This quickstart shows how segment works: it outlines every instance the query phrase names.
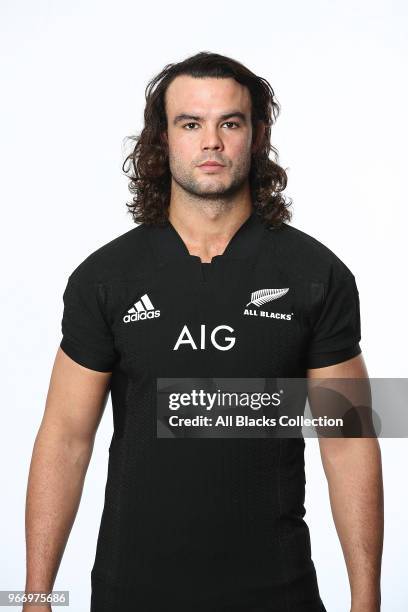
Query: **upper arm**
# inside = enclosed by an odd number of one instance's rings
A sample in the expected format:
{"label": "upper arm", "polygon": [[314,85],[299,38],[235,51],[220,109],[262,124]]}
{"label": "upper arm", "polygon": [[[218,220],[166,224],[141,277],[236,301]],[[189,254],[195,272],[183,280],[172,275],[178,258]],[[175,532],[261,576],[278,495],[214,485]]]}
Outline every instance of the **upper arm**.
{"label": "upper arm", "polygon": [[92,370],[81,365],[72,359],[59,347],[57,351],[51,375],[42,425],[60,436],[62,435],[68,439],[73,439],[88,442],[92,442],[104,410],[108,396],[111,373]]}
{"label": "upper arm", "polygon": [[307,375],[308,379],[321,378],[367,378],[368,376],[367,370],[362,353],[362,352],[349,359],[328,366],[315,368],[307,368]]}
{"label": "upper arm", "polygon": [[[372,427],[371,400],[371,391],[369,378],[362,353],[348,360],[326,367],[309,369],[307,373],[308,381],[308,398],[311,411],[313,416],[343,417],[346,423],[346,427],[341,429],[336,437],[325,436],[323,429],[318,437],[321,457],[326,473],[328,465],[336,458],[355,449],[371,447],[374,442],[375,433]],[[347,429],[347,414],[354,415],[350,421]]]}
{"label": "upper arm", "polygon": [[107,299],[106,287],[95,279],[95,274],[92,268],[82,264],[69,277],[63,296],[64,307],[61,328],[63,336],[60,345],[66,355],[84,367],[101,372],[111,372],[118,358],[113,337],[106,305]]}
{"label": "upper arm", "polygon": [[322,373],[326,370],[326,375],[330,375],[325,368],[338,365],[341,369],[350,368],[350,364],[346,366],[342,365],[350,360],[352,368],[358,367],[361,360],[351,361],[355,357],[361,354],[360,342],[361,338],[360,305],[359,294],[354,275],[348,271],[345,275],[342,266],[337,265],[334,268],[330,278],[324,286],[321,302],[314,321],[308,350],[307,363],[308,372],[318,370]]}
{"label": "upper arm", "polygon": [[46,425],[69,437],[88,441],[93,438],[100,421],[108,396],[111,376],[117,357],[113,337],[106,310],[106,296],[102,284],[96,279],[90,266],[82,264],[76,268],[69,278],[63,296],[64,308],[61,322],[62,336],[53,367],[42,425]]}

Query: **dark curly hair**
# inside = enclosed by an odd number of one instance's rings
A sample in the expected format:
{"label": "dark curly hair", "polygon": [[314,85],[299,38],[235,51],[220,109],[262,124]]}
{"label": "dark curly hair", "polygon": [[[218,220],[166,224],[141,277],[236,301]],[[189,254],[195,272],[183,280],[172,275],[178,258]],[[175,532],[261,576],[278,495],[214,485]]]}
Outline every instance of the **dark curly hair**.
{"label": "dark curly hair", "polygon": [[[287,175],[285,170],[278,165],[278,151],[270,142],[271,128],[280,113],[280,106],[270,85],[265,79],[256,75],[238,61],[222,55],[204,51],[196,54],[180,62],[166,65],[163,70],[148,83],[145,90],[146,105],[144,112],[144,127],[140,135],[127,137],[136,144],[123,163],[122,170],[129,178],[129,190],[133,195],[132,202],[126,203],[135,223],[156,224],[164,224],[168,222],[168,209],[170,201],[171,176],[168,159],[167,144],[162,138],[161,133],[167,129],[167,118],[165,110],[165,92],[170,83],[179,75],[187,75],[197,78],[211,77],[218,78],[232,78],[249,89],[252,101],[251,118],[254,136],[258,120],[265,123],[265,130],[262,144],[252,156],[249,180],[252,202],[266,225],[275,227],[286,221],[290,221],[292,215],[288,208],[292,204],[291,200],[287,201],[281,193],[287,186]],[[274,160],[269,159],[269,152],[273,153]]]}

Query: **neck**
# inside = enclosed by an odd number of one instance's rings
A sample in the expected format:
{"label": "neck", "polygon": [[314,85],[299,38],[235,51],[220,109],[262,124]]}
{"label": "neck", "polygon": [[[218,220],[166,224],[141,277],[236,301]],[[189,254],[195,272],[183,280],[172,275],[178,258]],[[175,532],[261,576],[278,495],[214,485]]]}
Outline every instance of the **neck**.
{"label": "neck", "polygon": [[222,255],[231,239],[241,226],[248,218],[253,210],[252,201],[246,199],[227,207],[196,206],[177,204],[170,204],[168,217],[170,222],[184,242],[190,254],[199,256],[203,263],[209,263],[214,256]]}

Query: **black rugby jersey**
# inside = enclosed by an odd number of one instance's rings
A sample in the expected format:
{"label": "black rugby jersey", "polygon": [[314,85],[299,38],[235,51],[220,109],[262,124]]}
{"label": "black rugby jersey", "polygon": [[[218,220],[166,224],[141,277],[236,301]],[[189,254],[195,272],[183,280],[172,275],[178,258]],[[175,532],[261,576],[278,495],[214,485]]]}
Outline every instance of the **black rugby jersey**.
{"label": "black rugby jersey", "polygon": [[[225,252],[204,265],[198,256],[190,255],[183,240],[169,221],[164,227],[141,224],[94,251],[73,270],[64,292],[61,349],[79,364],[98,371],[112,371],[111,392],[114,430],[110,445],[104,505],[92,573],[92,611],[141,610],[240,610],[282,612],[315,612],[325,610],[320,597],[305,514],[304,438],[158,438],[156,428],[157,378],[254,377],[306,377],[306,369],[333,365],[361,353],[359,297],[354,275],[334,253],[317,240],[287,223],[276,229],[265,226],[255,209],[230,240]],[[276,300],[258,306],[251,304],[252,293],[266,288],[289,289]]]}

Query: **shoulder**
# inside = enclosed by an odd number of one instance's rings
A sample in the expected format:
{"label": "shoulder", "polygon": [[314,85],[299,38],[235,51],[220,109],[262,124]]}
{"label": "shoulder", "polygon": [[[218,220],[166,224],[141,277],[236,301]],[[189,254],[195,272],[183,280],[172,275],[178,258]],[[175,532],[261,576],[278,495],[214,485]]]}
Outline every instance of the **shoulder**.
{"label": "shoulder", "polygon": [[327,282],[334,276],[337,280],[341,280],[355,277],[347,264],[334,252],[326,245],[311,235],[293,226],[283,222],[279,227],[273,228],[269,230],[270,238],[273,249],[275,260],[284,265],[298,275],[320,281]]}
{"label": "shoulder", "polygon": [[128,275],[143,275],[151,264],[152,258],[148,236],[148,226],[140,224],[99,247],[84,258],[73,270],[70,275],[70,279],[80,281],[88,281],[105,283],[120,279]]}

